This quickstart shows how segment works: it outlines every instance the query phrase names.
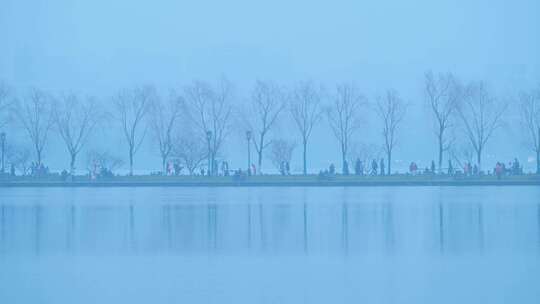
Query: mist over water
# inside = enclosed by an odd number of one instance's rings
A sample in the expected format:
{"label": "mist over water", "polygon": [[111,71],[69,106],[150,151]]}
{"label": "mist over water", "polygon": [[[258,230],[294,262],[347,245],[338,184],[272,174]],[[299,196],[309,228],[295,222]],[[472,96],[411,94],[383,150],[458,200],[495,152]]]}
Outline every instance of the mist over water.
{"label": "mist over water", "polygon": [[[540,298],[536,285],[540,268],[540,193],[538,187],[406,187],[384,188],[155,188],[4,189],[0,196],[0,246],[2,270],[0,277],[0,301],[8,303],[40,302],[51,303],[74,301],[112,303],[116,301],[138,303],[149,301],[185,301],[194,303],[237,302],[323,303],[329,301],[352,303],[362,299],[379,303],[408,302],[434,302],[451,303],[490,299],[494,303],[513,301],[535,304]],[[87,299],[80,298],[87,293],[93,296]]]}
{"label": "mist over water", "polygon": [[538,191],[535,187],[519,189],[420,188],[403,187],[389,191],[377,188],[360,189],[356,188],[317,189],[303,188],[284,189],[274,188],[252,189],[207,188],[185,189],[154,188],[146,189],[29,189],[6,189],[2,194],[0,207],[2,252],[7,255],[78,254],[169,254],[174,255],[207,254],[349,255],[377,254],[382,255],[420,254],[428,256],[511,252],[515,254],[534,253],[540,251],[540,227]]}

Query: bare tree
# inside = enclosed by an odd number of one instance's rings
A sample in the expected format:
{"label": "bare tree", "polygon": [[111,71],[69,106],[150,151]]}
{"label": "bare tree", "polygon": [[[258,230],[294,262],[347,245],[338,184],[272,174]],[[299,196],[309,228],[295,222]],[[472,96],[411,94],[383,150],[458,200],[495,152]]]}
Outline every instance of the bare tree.
{"label": "bare tree", "polygon": [[8,145],[6,153],[7,158],[7,162],[10,164],[23,175],[27,175],[29,171],[30,167],[31,152],[27,147],[21,146]]}
{"label": "bare tree", "polygon": [[388,90],[384,97],[378,97],[376,104],[376,111],[383,124],[382,132],[384,139],[384,143],[383,147],[386,154],[388,164],[387,167],[388,175],[391,175],[392,154],[397,142],[396,133],[398,126],[402,121],[406,112],[406,105],[400,97],[397,91],[393,90]]}
{"label": "bare tree", "polygon": [[185,166],[191,176],[195,173],[195,172],[201,165],[208,156],[208,152],[204,142],[201,138],[196,136],[191,132],[186,132],[180,136],[176,138],[171,155],[179,160],[181,164]]}
{"label": "bare tree", "polygon": [[173,139],[174,135],[173,133],[176,129],[176,125],[181,116],[182,111],[184,107],[183,99],[174,92],[171,92],[169,99],[164,103],[158,96],[150,105],[150,125],[159,146],[159,151],[162,162],[162,169],[164,173],[167,169],[167,161],[173,148]]}
{"label": "bare tree", "polygon": [[231,102],[232,96],[232,84],[225,79],[221,79],[218,83],[215,89],[207,83],[196,81],[192,85],[185,88],[185,94],[186,100],[190,109],[192,120],[200,134],[201,138],[205,138],[208,146],[209,156],[209,174],[212,175],[216,173],[214,169],[216,157],[221,151],[225,140],[230,131],[231,127],[230,122],[232,110]]}
{"label": "bare tree", "polygon": [[426,102],[434,117],[435,126],[435,132],[438,143],[438,170],[442,171],[443,156],[444,152],[448,150],[452,143],[452,140],[448,133],[449,129],[454,126],[453,119],[455,113],[457,109],[460,96],[460,88],[455,78],[452,73],[444,74],[440,74],[436,76],[430,71],[425,74],[425,96]]}
{"label": "bare tree", "polygon": [[461,120],[465,135],[470,143],[476,154],[478,168],[481,169],[482,152],[484,151],[485,147],[489,140],[493,135],[494,131],[502,125],[502,117],[506,109],[506,105],[498,102],[495,98],[491,96],[483,82],[469,84],[465,90],[464,95],[457,112]]}
{"label": "bare tree", "polygon": [[255,135],[255,139],[253,141],[258,157],[258,164],[259,172],[262,172],[262,162],[264,149],[270,145],[273,141],[267,141],[267,136],[272,127],[275,125],[279,115],[285,107],[283,93],[277,85],[261,81],[257,81],[253,89],[248,107],[243,113],[242,117],[246,124],[248,129]]}
{"label": "bare tree", "polygon": [[323,111],[320,105],[321,101],[322,89],[316,87],[310,82],[304,82],[299,84],[293,89],[290,104],[290,108],[293,119],[301,135],[303,151],[303,174],[307,176],[307,148],[308,142],[313,130],[314,126],[321,120]]}
{"label": "bare tree", "polygon": [[356,87],[350,84],[341,84],[336,87],[336,94],[333,99],[333,104],[326,111],[329,123],[334,134],[340,145],[342,157],[343,170],[345,170],[345,164],[348,154],[350,142],[354,134],[359,128],[361,124],[359,113],[361,106],[366,103],[366,99],[357,91]]}
{"label": "bare tree", "polygon": [[70,173],[74,176],[76,159],[83,146],[88,142],[89,137],[97,124],[100,118],[97,102],[92,97],[82,101],[76,94],[66,94],[60,98],[58,102],[55,102],[52,112],[53,119],[57,130],[63,140],[70,155]]}
{"label": "bare tree", "polygon": [[26,95],[22,101],[15,103],[15,107],[13,109],[13,114],[26,132],[30,140],[35,153],[36,161],[37,165],[41,165],[42,161],[43,151],[48,138],[49,131],[53,125],[53,121],[50,108],[51,102],[51,98],[48,94],[41,90],[34,88]]}
{"label": "bare tree", "polygon": [[296,146],[294,143],[283,139],[276,139],[271,142],[269,151],[268,156],[275,168],[279,170],[282,169],[282,165],[285,163],[290,163],[292,158],[292,154]]}
{"label": "bare tree", "polygon": [[520,96],[520,103],[521,117],[522,123],[528,134],[528,142],[529,146],[536,154],[536,162],[537,166],[536,173],[540,175],[540,88],[529,92],[523,92]]}
{"label": "bare tree", "polygon": [[147,114],[149,106],[156,97],[156,92],[154,87],[150,86],[145,86],[127,90],[123,90],[114,98],[114,102],[116,109],[116,116],[122,126],[123,133],[128,144],[129,160],[129,174],[133,176],[133,167],[134,157],[141,145],[147,132],[147,126],[143,120]]}
{"label": "bare tree", "polygon": [[10,95],[11,91],[9,87],[5,83],[1,82],[0,83],[0,128],[4,127],[7,123],[8,111],[11,105]]}

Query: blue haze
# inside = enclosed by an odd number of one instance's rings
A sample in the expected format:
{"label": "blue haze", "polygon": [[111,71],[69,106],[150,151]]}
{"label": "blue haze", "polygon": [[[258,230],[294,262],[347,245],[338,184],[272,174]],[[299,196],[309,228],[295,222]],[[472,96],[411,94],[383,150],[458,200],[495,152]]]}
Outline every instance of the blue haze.
{"label": "blue haze", "polygon": [[[532,88],[540,83],[540,17],[540,3],[534,0],[418,1],[281,1],[132,1],[2,0],[0,7],[0,79],[14,86],[20,94],[33,85],[55,92],[71,91],[98,96],[106,105],[118,89],[145,83],[152,83],[162,90],[187,84],[194,79],[215,80],[224,75],[236,84],[236,103],[245,102],[255,79],[265,79],[288,85],[307,79],[322,82],[330,91],[337,81],[354,81],[371,100],[387,88],[396,88],[411,104],[394,157],[407,163],[416,159],[422,167],[436,157],[435,138],[430,130],[428,114],[423,104],[423,73],[429,69],[439,72],[453,72],[464,81],[486,80],[497,97],[513,102],[520,90]],[[514,111],[509,111],[507,127],[499,131],[487,150],[486,163],[518,157],[524,162],[533,154],[524,149],[521,131]],[[327,166],[330,161],[340,162],[337,146],[328,145],[333,139],[328,127],[322,125],[316,132],[311,145],[312,170]],[[68,168],[67,153],[56,136],[46,148],[45,161],[55,169]],[[136,157],[135,167],[140,170],[153,170],[159,168],[159,161],[151,140],[147,140],[143,149]],[[234,165],[244,163],[243,140],[237,136],[228,139],[225,153]],[[379,125],[370,119],[355,140],[381,145]],[[107,127],[94,137],[92,145],[109,147],[123,138]],[[293,160],[293,169],[299,170],[301,157],[298,149]],[[278,135],[288,128],[289,119],[285,119]],[[117,153],[126,157],[127,153],[117,145]]]}

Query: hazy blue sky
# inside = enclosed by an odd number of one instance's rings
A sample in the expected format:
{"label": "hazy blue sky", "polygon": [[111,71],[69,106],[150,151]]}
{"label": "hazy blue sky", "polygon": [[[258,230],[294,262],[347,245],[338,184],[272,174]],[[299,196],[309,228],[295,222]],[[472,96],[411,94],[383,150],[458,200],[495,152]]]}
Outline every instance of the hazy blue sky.
{"label": "hazy blue sky", "polygon": [[[243,101],[255,79],[266,79],[288,84],[307,79],[320,81],[330,88],[338,81],[354,81],[370,99],[387,88],[396,88],[411,104],[402,134],[401,145],[396,151],[396,159],[427,161],[435,157],[435,139],[429,130],[430,125],[422,103],[423,73],[428,69],[454,72],[463,80],[486,80],[497,97],[511,99],[522,89],[528,89],[540,83],[540,0],[499,1],[427,1],[281,1],[136,1],[0,0],[0,78],[12,85],[21,93],[32,85],[57,92],[66,90],[92,94],[107,102],[117,89],[143,83],[151,83],[162,89],[183,85],[193,79],[215,80],[223,74],[236,84],[238,103]],[[486,154],[496,151],[497,157],[505,160],[516,155],[525,158],[528,154],[521,145],[519,125],[510,119],[507,128],[501,129]],[[338,150],[327,143],[332,139],[329,130],[320,127],[311,146],[313,167],[327,166],[328,162],[323,156],[334,155],[338,163]],[[67,158],[63,158],[64,149],[55,138],[46,151],[46,160],[56,167],[67,167]],[[149,140],[144,150],[137,157],[136,168],[151,168],[159,164]],[[379,144],[379,125],[371,120],[356,139]],[[239,151],[240,139],[231,138],[227,146],[227,155],[240,166],[245,153]],[[296,153],[294,167],[300,167],[300,153]],[[119,154],[126,154],[120,145],[114,145]],[[495,160],[486,157],[486,163]]]}

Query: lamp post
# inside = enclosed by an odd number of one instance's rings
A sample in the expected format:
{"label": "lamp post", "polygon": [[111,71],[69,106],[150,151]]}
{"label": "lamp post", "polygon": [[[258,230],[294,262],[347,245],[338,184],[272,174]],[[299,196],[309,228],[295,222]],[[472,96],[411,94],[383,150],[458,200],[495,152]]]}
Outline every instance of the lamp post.
{"label": "lamp post", "polygon": [[251,131],[246,131],[247,147],[248,156],[247,161],[247,171],[249,175],[250,170],[251,160],[250,145],[252,133]]}
{"label": "lamp post", "polygon": [[7,133],[3,132],[1,133],[0,134],[0,139],[2,155],[1,156],[1,173],[4,173],[5,171],[5,148],[6,134]]}
{"label": "lamp post", "polygon": [[212,163],[211,143],[212,135],[212,131],[207,131],[206,133],[206,137],[208,144],[208,170],[207,175],[209,175],[210,177],[212,170],[213,172]]}

